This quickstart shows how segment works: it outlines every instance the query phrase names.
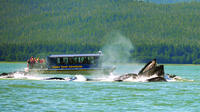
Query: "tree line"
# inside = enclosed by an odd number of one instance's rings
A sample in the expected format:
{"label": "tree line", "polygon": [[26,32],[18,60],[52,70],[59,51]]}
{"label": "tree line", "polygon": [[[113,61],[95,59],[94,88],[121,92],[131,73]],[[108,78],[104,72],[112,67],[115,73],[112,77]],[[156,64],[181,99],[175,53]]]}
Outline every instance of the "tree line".
{"label": "tree line", "polygon": [[130,51],[131,56],[130,61],[134,59],[143,62],[149,61],[154,58],[158,59],[160,63],[191,63],[200,64],[200,55],[199,51],[200,45],[200,20],[200,3],[196,2],[167,4],[158,4],[150,2],[146,2],[130,0],[125,1],[121,0],[83,0],[61,0],[57,1],[35,0],[18,0],[14,1],[10,0],[2,0],[0,4],[0,48],[0,61],[25,61],[31,56],[38,56],[43,57],[49,54],[81,53],[95,53],[103,48],[109,39],[106,35],[113,31],[118,31],[123,35],[128,38],[133,45],[135,49]]}

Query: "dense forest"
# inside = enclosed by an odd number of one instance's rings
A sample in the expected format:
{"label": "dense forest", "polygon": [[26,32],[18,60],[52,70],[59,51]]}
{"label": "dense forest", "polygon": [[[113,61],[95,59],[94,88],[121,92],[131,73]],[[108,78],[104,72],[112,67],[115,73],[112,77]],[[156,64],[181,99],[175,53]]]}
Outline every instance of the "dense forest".
{"label": "dense forest", "polygon": [[[159,63],[189,63],[200,64],[200,2],[187,2],[169,3],[161,4],[147,1],[137,0],[0,0],[0,61],[26,61],[31,56],[44,57],[50,54],[81,53],[95,53],[101,50],[104,52],[116,51],[110,55],[117,56],[117,53],[121,55],[115,61],[121,60],[119,58],[128,58],[128,61],[132,61],[136,60],[140,62],[145,62],[154,58],[158,59]],[[109,47],[110,44],[113,47]]]}

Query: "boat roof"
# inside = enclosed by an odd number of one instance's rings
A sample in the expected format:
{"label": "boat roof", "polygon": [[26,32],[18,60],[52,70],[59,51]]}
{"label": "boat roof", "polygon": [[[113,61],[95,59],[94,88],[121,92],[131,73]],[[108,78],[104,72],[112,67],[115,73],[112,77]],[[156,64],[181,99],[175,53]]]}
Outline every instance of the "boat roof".
{"label": "boat roof", "polygon": [[52,58],[65,57],[98,57],[103,55],[101,54],[60,54],[56,55],[50,55],[47,57]]}

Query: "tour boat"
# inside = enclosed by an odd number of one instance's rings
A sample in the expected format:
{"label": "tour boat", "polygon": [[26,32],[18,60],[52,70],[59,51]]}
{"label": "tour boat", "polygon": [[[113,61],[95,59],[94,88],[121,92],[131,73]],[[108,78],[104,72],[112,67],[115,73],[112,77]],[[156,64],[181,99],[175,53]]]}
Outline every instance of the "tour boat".
{"label": "tour boat", "polygon": [[103,54],[100,52],[96,54],[76,54],[52,55],[47,56],[46,60],[42,61],[43,62],[37,61],[29,61],[28,64],[28,72],[38,72],[44,74],[98,74],[96,73],[104,74],[108,74],[112,72],[115,68],[116,67],[108,66],[103,66],[102,64],[102,60]]}

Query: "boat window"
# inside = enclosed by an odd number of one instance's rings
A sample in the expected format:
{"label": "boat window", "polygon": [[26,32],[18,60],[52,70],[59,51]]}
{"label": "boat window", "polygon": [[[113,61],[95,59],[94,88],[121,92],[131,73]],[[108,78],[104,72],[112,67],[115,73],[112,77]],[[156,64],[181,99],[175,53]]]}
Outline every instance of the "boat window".
{"label": "boat window", "polygon": [[83,64],[84,60],[84,57],[80,57],[79,60],[80,58],[79,63],[82,64]]}
{"label": "boat window", "polygon": [[94,62],[95,64],[99,63],[100,59],[99,61],[100,57],[94,57]]}
{"label": "boat window", "polygon": [[74,62],[73,64],[78,64],[78,57],[75,57],[73,58]]}
{"label": "boat window", "polygon": [[49,65],[56,65],[57,63],[57,59],[55,58],[48,58],[48,61]]}
{"label": "boat window", "polygon": [[88,64],[88,57],[84,57],[83,64]]}
{"label": "boat window", "polygon": [[81,57],[80,62],[81,60],[82,64],[97,64],[98,61],[98,57]]}
{"label": "boat window", "polygon": [[68,58],[63,58],[64,63],[67,64],[68,64]]}
{"label": "boat window", "polygon": [[62,58],[57,58],[57,65],[65,65],[65,62],[63,58],[61,57]]}
{"label": "boat window", "polygon": [[57,65],[60,64],[60,58],[57,58]]}
{"label": "boat window", "polygon": [[76,57],[76,58],[75,61],[76,59],[76,64],[80,64],[80,57]]}
{"label": "boat window", "polygon": [[69,57],[68,60],[68,64],[70,65],[74,63],[74,61],[72,57]]}
{"label": "boat window", "polygon": [[60,63],[61,65],[65,65],[65,63],[62,57],[60,59]]}
{"label": "boat window", "polygon": [[94,57],[90,57],[89,59],[89,63],[92,64],[94,64]]}

